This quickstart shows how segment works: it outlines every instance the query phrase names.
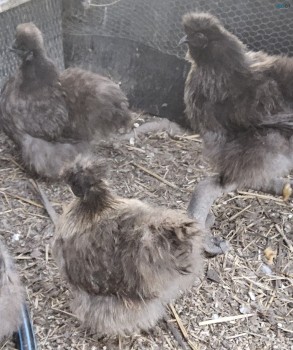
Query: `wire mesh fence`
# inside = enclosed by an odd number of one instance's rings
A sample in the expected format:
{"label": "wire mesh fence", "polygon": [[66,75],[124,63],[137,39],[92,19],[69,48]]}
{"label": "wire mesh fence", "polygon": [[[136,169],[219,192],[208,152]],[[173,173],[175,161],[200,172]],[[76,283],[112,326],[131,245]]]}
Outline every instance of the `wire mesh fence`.
{"label": "wire mesh fence", "polygon": [[182,15],[190,11],[207,11],[219,17],[227,29],[234,33],[251,49],[258,50],[262,49],[272,54],[277,53],[293,53],[293,9],[288,1],[281,6],[276,0],[130,0],[63,0],[63,25],[65,62],[67,66],[76,65],[107,75],[121,84],[122,88],[128,95],[131,105],[157,115],[184,122],[183,112],[184,108],[183,99],[184,82],[189,66],[183,59],[187,49],[185,45],[178,47],[178,42],[183,35],[182,20]]}
{"label": "wire mesh fence", "polygon": [[7,50],[13,40],[16,24],[23,22],[32,21],[43,31],[47,53],[62,70],[65,56],[66,66],[75,65],[107,75],[121,83],[130,100],[132,106],[143,109],[151,113],[177,119],[179,114],[183,114],[183,91],[188,65],[184,60],[186,46],[178,46],[179,40],[183,34],[181,19],[183,14],[190,11],[207,11],[218,16],[222,21],[227,29],[235,34],[253,50],[263,50],[272,54],[284,53],[293,55],[293,0],[123,0],[25,0],[1,0],[2,5],[18,1],[22,4],[0,13],[0,25],[2,34],[0,38],[0,86],[12,74],[19,63],[18,59]]}
{"label": "wire mesh fence", "polygon": [[282,2],[275,0],[165,0],[64,0],[64,31],[73,35],[94,35],[127,39],[142,43],[163,52],[180,57],[184,57],[185,49],[177,45],[182,33],[181,16],[188,11],[207,11],[218,16],[229,30],[235,34],[251,48],[257,50],[263,49],[270,53],[293,53],[293,5],[288,1]]}
{"label": "wire mesh fence", "polygon": [[46,49],[48,54],[56,63],[61,70],[64,66],[62,35],[62,23],[61,10],[62,8],[60,0],[30,0],[18,6],[12,7],[0,13],[0,26],[1,30],[0,41],[0,87],[4,83],[7,78],[12,75],[19,63],[18,58],[8,50],[14,40],[15,30],[16,26],[20,23],[28,22],[32,21],[40,28],[44,35]]}

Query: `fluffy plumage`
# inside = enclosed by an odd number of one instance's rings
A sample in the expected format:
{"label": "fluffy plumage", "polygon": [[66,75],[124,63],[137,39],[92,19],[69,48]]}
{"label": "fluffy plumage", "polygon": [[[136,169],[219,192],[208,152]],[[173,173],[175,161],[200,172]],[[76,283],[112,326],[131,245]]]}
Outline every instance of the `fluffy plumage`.
{"label": "fluffy plumage", "polygon": [[112,132],[125,132],[130,126],[132,120],[128,106],[128,101],[125,95],[121,90],[119,86],[106,77],[78,68],[68,68],[61,74],[60,79],[61,84],[66,93],[65,98],[71,118],[75,121],[75,125],[71,125],[72,132],[77,133],[82,139],[90,139],[99,138],[107,136]]}
{"label": "fluffy plumage", "polygon": [[64,164],[72,162],[78,154],[85,152],[89,146],[89,142],[106,136],[121,129],[129,127],[132,121],[127,99],[119,87],[109,79],[93,73],[76,68],[69,68],[60,74],[55,65],[46,55],[42,35],[39,29],[32,23],[25,23],[17,26],[13,49],[20,57],[22,61],[19,69],[14,76],[7,81],[2,90],[0,100],[0,117],[3,129],[8,136],[18,145],[21,150],[24,163],[30,169],[42,176],[55,179],[59,176]]}
{"label": "fluffy plumage", "polygon": [[204,140],[205,153],[220,175],[222,186],[233,184],[257,189],[268,186],[274,178],[288,174],[293,167],[293,110],[292,97],[293,59],[285,56],[269,56],[262,52],[250,52],[238,38],[226,30],[214,16],[206,13],[188,13],[183,18],[183,23],[186,34],[185,40],[189,47],[188,58],[191,63],[191,67],[185,86],[185,94],[186,114],[192,127],[199,130]]}
{"label": "fluffy plumage", "polygon": [[66,176],[71,187],[77,198],[70,204],[61,217],[56,229],[53,251],[58,266],[69,283],[74,295],[72,310],[86,327],[99,334],[107,335],[128,334],[151,328],[164,314],[164,306],[179,295],[179,291],[190,287],[202,271],[203,263],[201,254],[202,246],[201,233],[195,222],[179,211],[155,208],[138,200],[119,197],[112,192],[106,181],[106,163],[84,156],[67,172]]}
{"label": "fluffy plumage", "polygon": [[20,326],[21,320],[21,312],[23,300],[23,289],[13,263],[5,247],[0,240],[0,318],[1,322],[0,331],[0,343],[3,338],[7,336],[11,336],[13,332],[17,331],[18,327]]}

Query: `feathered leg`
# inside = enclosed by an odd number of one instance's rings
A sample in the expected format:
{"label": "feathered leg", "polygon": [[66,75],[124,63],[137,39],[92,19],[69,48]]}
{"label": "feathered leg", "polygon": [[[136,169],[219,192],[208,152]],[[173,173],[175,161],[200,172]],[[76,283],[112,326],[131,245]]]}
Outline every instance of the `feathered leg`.
{"label": "feathered leg", "polygon": [[[199,182],[196,187],[192,195],[187,211],[190,217],[198,221],[201,226],[207,230],[212,226],[210,210],[215,200],[226,193],[237,189],[237,184],[221,185],[219,176],[214,177],[210,177]],[[269,184],[265,185],[255,186],[250,189],[267,193],[274,195],[283,195],[284,199],[288,199],[292,194],[293,181],[286,179],[273,179]],[[204,247],[205,252],[210,256],[213,256],[221,254],[228,250],[227,242],[217,237],[213,237],[209,230],[205,238]]]}
{"label": "feathered leg", "polygon": [[213,222],[211,222],[212,218],[211,214],[209,214],[211,208],[215,200],[219,197],[228,192],[232,191],[236,189],[236,184],[223,186],[220,184],[220,180],[219,176],[214,176],[203,180],[198,183],[193,193],[188,207],[187,212],[189,216],[197,221],[207,233],[205,237],[204,246],[205,253],[209,256],[214,256],[225,253],[229,248],[227,242],[217,237],[213,237],[209,229],[212,226]]}
{"label": "feathered leg", "polygon": [[192,218],[197,220],[197,222],[205,228],[206,226],[207,220],[210,221],[209,214],[210,210],[215,200],[224,194],[233,191],[237,189],[237,184],[231,184],[223,186],[220,182],[220,176],[212,176],[214,177],[209,177],[199,182],[196,186],[191,198],[187,211],[188,215]]}

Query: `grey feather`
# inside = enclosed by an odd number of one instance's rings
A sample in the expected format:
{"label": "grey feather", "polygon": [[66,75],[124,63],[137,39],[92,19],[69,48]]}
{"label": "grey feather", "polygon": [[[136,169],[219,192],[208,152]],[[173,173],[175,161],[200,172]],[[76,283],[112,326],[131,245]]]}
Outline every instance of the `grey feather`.
{"label": "grey feather", "polygon": [[188,13],[183,18],[183,24],[187,37],[189,50],[187,57],[191,64],[191,68],[185,86],[185,93],[186,115],[192,128],[200,131],[204,141],[204,152],[220,175],[223,185],[236,184],[240,187],[260,188],[261,185],[267,185],[274,178],[288,174],[293,167],[293,95],[292,91],[293,65],[293,59],[285,56],[269,56],[262,52],[253,53],[235,36],[226,30],[214,16],[206,13]]}
{"label": "grey feather", "polygon": [[[132,121],[127,99],[117,84],[108,79],[97,74],[76,68],[70,68],[61,73],[57,69],[55,65],[46,55],[42,34],[38,28],[32,23],[24,23],[17,26],[14,48],[21,59],[21,64],[15,75],[6,82],[2,90],[0,98],[0,120],[4,131],[21,149],[25,166],[41,176],[54,179],[58,178],[67,164],[74,160],[74,157],[90,147],[91,141],[97,141],[108,136],[113,133],[130,128]],[[81,147],[81,145],[87,143],[87,147]]]}
{"label": "grey feather", "polygon": [[62,273],[69,283],[74,295],[72,310],[86,327],[99,334],[109,335],[130,334],[153,327],[164,314],[166,304],[179,295],[180,291],[191,287],[195,280],[200,277],[203,269],[202,250],[202,233],[195,222],[187,217],[183,212],[161,208],[155,208],[138,200],[122,198],[115,195],[107,183],[107,168],[105,162],[89,157],[79,157],[74,165],[66,170],[66,177],[73,191],[79,197],[70,204],[61,217],[57,226],[53,248],[53,254]]}

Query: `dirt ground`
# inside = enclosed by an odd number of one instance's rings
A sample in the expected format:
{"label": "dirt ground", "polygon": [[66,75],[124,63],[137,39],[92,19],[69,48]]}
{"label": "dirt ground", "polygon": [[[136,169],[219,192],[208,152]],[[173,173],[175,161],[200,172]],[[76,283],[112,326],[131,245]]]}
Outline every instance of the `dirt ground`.
{"label": "dirt ground", "polygon": [[[223,236],[230,242],[231,248],[227,254],[206,261],[206,275],[199,286],[193,288],[174,303],[175,313],[169,311],[168,319],[179,330],[175,315],[183,327],[189,340],[186,349],[263,349],[293,349],[293,202],[285,203],[283,199],[253,192],[237,192],[218,199],[213,208],[216,219],[213,229],[214,234]],[[53,226],[29,184],[29,176],[20,168],[18,152],[6,136],[0,134],[0,213],[1,217],[0,235],[16,260],[17,267],[27,291],[27,297],[40,350],[67,350],[164,349],[181,349],[162,321],[150,334],[143,334],[121,339],[98,339],[82,328],[69,309],[70,293],[66,284],[60,278],[58,270],[51,257],[50,242],[54,232]],[[112,185],[119,194],[128,197],[135,197],[159,205],[175,208],[186,209],[191,192],[198,180],[210,172],[208,165],[201,157],[201,140],[196,136],[171,137],[164,133],[153,133],[135,140],[134,144],[128,140],[102,143],[98,149],[99,156],[108,158],[112,169]],[[74,197],[65,184],[49,184],[39,181],[57,211],[62,212],[62,207]],[[10,342],[0,343],[0,349],[14,349]],[[153,172],[169,182],[163,183],[148,172]],[[209,325],[200,322],[211,321]]]}

